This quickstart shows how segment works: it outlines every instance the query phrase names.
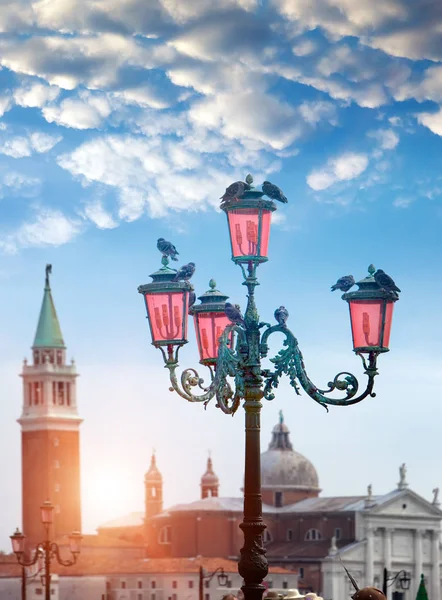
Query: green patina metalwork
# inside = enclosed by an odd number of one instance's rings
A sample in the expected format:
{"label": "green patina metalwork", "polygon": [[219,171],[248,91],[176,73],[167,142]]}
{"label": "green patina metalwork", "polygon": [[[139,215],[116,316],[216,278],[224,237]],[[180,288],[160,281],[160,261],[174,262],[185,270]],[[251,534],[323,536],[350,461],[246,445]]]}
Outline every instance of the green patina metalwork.
{"label": "green patina metalwork", "polygon": [[49,275],[52,269],[51,265],[46,265],[46,272],[44,294],[34,341],[33,348],[66,348],[62,334],[50,288]]}

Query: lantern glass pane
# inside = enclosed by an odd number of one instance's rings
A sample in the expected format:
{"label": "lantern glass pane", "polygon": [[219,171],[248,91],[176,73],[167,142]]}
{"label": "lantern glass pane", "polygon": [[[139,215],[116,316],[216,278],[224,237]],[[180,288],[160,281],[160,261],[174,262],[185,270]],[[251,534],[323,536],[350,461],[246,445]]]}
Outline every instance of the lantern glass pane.
{"label": "lantern glass pane", "polygon": [[188,291],[179,291],[177,292],[153,293],[145,294],[146,303],[151,327],[153,342],[168,341],[175,342],[184,341],[187,336]]}
{"label": "lantern glass pane", "polygon": [[69,537],[70,549],[73,555],[74,554],[80,554],[82,535],[78,532],[73,532]]}
{"label": "lantern glass pane", "polygon": [[24,546],[25,536],[21,534],[17,533],[12,536],[11,537],[12,548],[14,553],[19,554],[24,552]]}
{"label": "lantern glass pane", "polygon": [[49,502],[45,502],[41,507],[41,518],[42,522],[44,525],[48,525],[52,524],[53,520],[53,511],[54,509],[53,505]]}
{"label": "lantern glass pane", "polygon": [[[258,256],[267,257],[270,229],[271,215],[271,211],[263,209],[237,209],[228,211],[228,217],[233,257],[252,256]],[[261,239],[260,248],[258,246],[258,239],[259,231]],[[261,232],[258,224],[261,219]]]}
{"label": "lantern glass pane", "polygon": [[[391,328],[393,306],[393,302],[387,302],[382,299],[375,299],[371,300],[354,300],[350,301],[350,309],[353,340],[354,348],[367,347],[379,347],[388,348]],[[382,330],[383,310],[385,304],[385,321],[383,339],[381,339]]]}
{"label": "lantern glass pane", "polygon": [[[200,356],[200,360],[216,359],[218,354],[219,339],[227,325],[231,324],[231,322],[224,313],[220,312],[194,313],[194,323],[197,337]],[[229,337],[229,345],[231,345],[233,333]]]}

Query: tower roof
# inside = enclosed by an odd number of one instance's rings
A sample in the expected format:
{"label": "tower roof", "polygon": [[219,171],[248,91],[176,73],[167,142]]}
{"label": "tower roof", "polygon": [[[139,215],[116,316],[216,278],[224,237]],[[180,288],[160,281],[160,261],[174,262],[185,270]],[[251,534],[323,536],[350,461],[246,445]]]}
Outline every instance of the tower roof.
{"label": "tower roof", "polygon": [[201,479],[201,486],[214,486],[219,484],[219,480],[217,476],[213,470],[213,465],[211,457],[209,455],[207,462],[207,468]]}
{"label": "tower roof", "polygon": [[46,272],[44,294],[38,323],[33,345],[33,348],[65,348],[65,346],[51,292],[49,279],[49,275],[52,271],[52,265],[46,265]]}
{"label": "tower roof", "polygon": [[151,457],[151,461],[149,469],[147,472],[145,476],[145,482],[154,483],[158,483],[162,482],[162,476],[156,464],[156,459],[155,452],[153,452]]}

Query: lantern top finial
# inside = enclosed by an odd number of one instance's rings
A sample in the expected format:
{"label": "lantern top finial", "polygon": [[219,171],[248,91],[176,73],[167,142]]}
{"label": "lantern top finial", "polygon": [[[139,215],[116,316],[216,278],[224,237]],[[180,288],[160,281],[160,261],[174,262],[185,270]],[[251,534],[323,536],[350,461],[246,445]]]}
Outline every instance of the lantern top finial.
{"label": "lantern top finial", "polygon": [[368,272],[371,277],[373,277],[374,274],[376,270],[375,266],[372,264],[370,264],[368,268]]}
{"label": "lantern top finial", "polygon": [[252,186],[253,180],[253,176],[250,174],[248,174],[245,179],[246,183],[251,186]]}
{"label": "lantern top finial", "polygon": [[209,286],[213,292],[214,289],[215,291],[216,286],[216,282],[213,278],[212,279],[211,278],[209,282]]}

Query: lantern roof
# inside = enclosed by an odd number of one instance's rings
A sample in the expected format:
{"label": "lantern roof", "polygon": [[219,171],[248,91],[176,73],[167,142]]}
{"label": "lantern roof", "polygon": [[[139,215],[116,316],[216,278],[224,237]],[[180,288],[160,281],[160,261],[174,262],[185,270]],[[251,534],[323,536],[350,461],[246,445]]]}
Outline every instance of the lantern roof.
{"label": "lantern roof", "polygon": [[151,274],[152,282],[138,287],[138,292],[142,293],[158,291],[173,291],[185,289],[193,289],[193,286],[189,283],[181,280],[177,281],[175,279],[178,270],[168,267],[169,259],[165,256],[163,256],[161,261],[163,266],[158,270]]}
{"label": "lantern roof", "polygon": [[368,268],[368,276],[367,276],[356,283],[359,289],[351,292],[347,292],[342,295],[342,299],[347,301],[360,300],[371,300],[379,299],[384,300],[397,301],[399,298],[396,292],[392,291],[388,291],[380,287],[378,283],[375,281],[374,276],[376,269],[374,265],[370,264]]}
{"label": "lantern roof", "polygon": [[36,332],[32,348],[66,348],[63,338],[54,303],[52,296],[50,285],[49,276],[52,270],[52,265],[46,265],[46,270],[44,294],[42,303]]}
{"label": "lantern roof", "polygon": [[191,307],[189,312],[192,314],[195,312],[205,311],[206,312],[210,310],[219,311],[224,311],[225,303],[229,297],[216,289],[216,282],[213,278],[209,282],[209,287],[210,289],[197,298],[202,302],[198,305],[195,305]]}

